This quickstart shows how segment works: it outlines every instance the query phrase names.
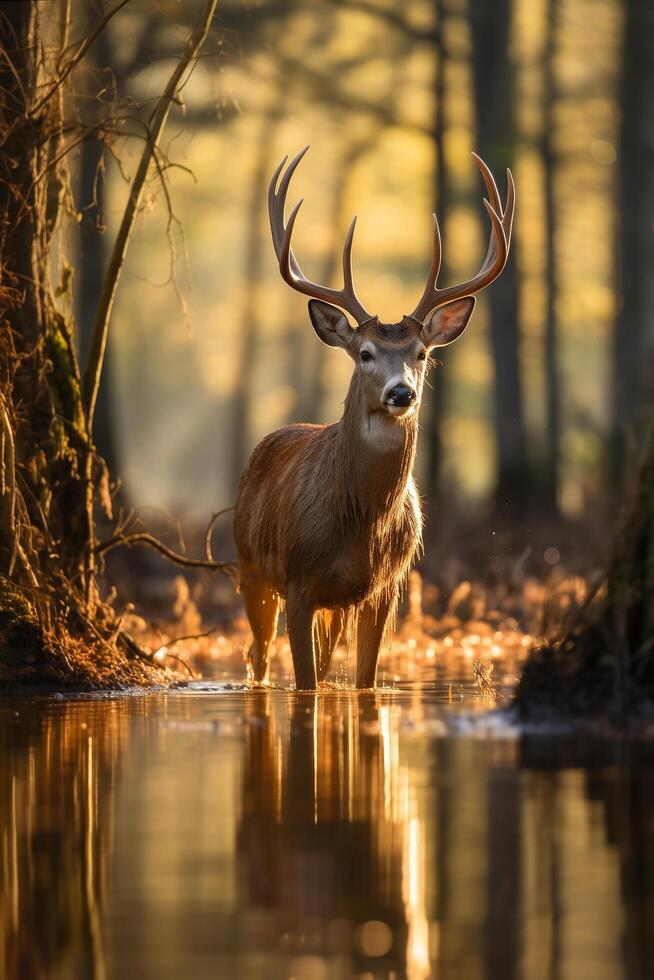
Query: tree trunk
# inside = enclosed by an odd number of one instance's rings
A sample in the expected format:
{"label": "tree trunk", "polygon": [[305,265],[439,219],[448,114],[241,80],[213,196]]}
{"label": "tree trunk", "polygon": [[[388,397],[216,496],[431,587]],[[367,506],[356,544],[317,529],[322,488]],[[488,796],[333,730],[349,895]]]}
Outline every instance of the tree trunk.
{"label": "tree trunk", "polygon": [[543,70],[544,76],[544,105],[541,150],[544,173],[545,228],[546,242],[545,270],[547,289],[544,347],[546,398],[546,448],[544,477],[539,493],[543,505],[547,511],[555,514],[558,510],[559,461],[560,443],[560,412],[559,393],[557,299],[559,284],[556,249],[556,229],[555,182],[556,164],[553,135],[556,93],[555,70],[556,40],[559,12],[559,0],[549,0]]}
{"label": "tree trunk", "polygon": [[[494,367],[495,395],[495,416],[498,462],[498,475],[495,500],[498,511],[514,514],[524,508],[531,488],[524,423],[519,360],[520,333],[518,320],[517,275],[514,261],[511,256],[501,276],[488,291],[490,315],[490,338]],[[505,169],[513,163],[515,134],[512,102],[513,88],[513,75],[508,55],[508,46],[512,7],[511,0],[496,0],[495,4],[482,0],[470,0],[470,15],[472,34],[474,87],[477,122],[477,150],[500,180]]]}
{"label": "tree trunk", "polygon": [[[90,398],[85,404],[70,314],[73,305],[72,270],[65,262],[58,225],[60,214],[72,203],[66,158],[70,145],[64,142],[64,81],[108,22],[127,2],[117,4],[82,43],[70,47],[68,35],[72,6],[69,0],[48,4],[30,0],[17,4],[0,0],[0,351],[0,685],[19,682],[82,686],[145,682],[157,672],[142,663],[137,646],[119,628],[113,610],[96,595],[94,501],[108,503],[100,485],[102,463],[95,451],[90,433],[111,304],[100,305],[91,351]],[[135,213],[149,161],[182,78],[205,39],[217,0],[205,0],[203,18],[190,38],[152,115],[150,137],[130,191],[130,206],[123,217],[121,231]],[[113,299],[120,269],[119,264],[104,282],[101,294]],[[115,247],[124,259],[126,235]],[[160,542],[145,541],[162,550]],[[173,556],[182,565],[189,560]]]}
{"label": "tree trunk", "polygon": [[15,539],[2,550],[1,569],[7,575],[17,566],[19,575],[31,586],[37,570],[63,577],[86,591],[88,602],[93,569],[92,472],[93,453],[82,410],[79,372],[70,324],[56,307],[55,288],[66,297],[70,287],[70,272],[61,261],[61,283],[52,284],[50,248],[60,205],[68,189],[68,176],[64,162],[59,160],[63,114],[63,88],[54,86],[53,44],[54,18],[42,23],[45,12],[36,2],[0,3],[0,43],[6,55],[0,67],[0,86],[3,96],[0,126],[0,248],[3,286],[14,291],[4,315],[10,329],[4,332],[0,353],[0,367],[4,401],[15,440],[15,471],[9,475],[20,495],[22,513],[16,515],[18,528],[4,530],[6,537]]}
{"label": "tree trunk", "polygon": [[617,277],[620,293],[614,333],[612,470],[616,484],[621,484],[625,468],[627,440],[634,429],[642,429],[645,416],[644,411],[654,389],[654,263],[654,168],[652,164],[654,141],[654,56],[654,14],[650,0],[626,0],[626,17],[623,47],[622,89],[621,93],[622,121],[620,144],[619,212],[621,219]]}
{"label": "tree trunk", "polygon": [[[88,361],[94,320],[108,262],[105,228],[106,217],[105,210],[106,200],[105,148],[102,140],[90,138],[82,143],[78,164],[76,204],[82,218],[80,223],[76,278],[76,317],[79,358],[82,372]],[[112,352],[110,345],[106,351],[102,385],[99,391],[93,426],[93,439],[99,455],[104,459],[110,473],[116,477],[118,466],[111,403]],[[90,61],[89,68],[91,81],[95,81],[97,72],[111,64],[111,51],[104,31],[89,52]],[[104,102],[95,98],[95,92],[89,86],[86,96],[92,108],[88,112],[88,123],[98,114]]]}
{"label": "tree trunk", "polygon": [[[447,255],[448,200],[447,189],[448,178],[444,150],[447,54],[445,36],[445,3],[441,0],[436,0],[436,21],[433,40],[433,46],[436,63],[434,86],[434,105],[432,138],[435,156],[434,209],[438,216],[442,235],[442,257],[440,281],[447,281],[446,259]],[[446,405],[446,373],[437,367],[431,372],[431,387],[428,392],[424,426],[427,446],[426,463],[426,494],[429,502],[433,503],[438,496],[443,457],[441,429]]]}
{"label": "tree trunk", "polygon": [[[264,242],[260,228],[260,219],[266,200],[268,184],[272,170],[271,152],[272,138],[279,116],[279,110],[275,110],[270,118],[262,118],[256,153],[256,160],[251,184],[248,208],[246,214],[246,242],[244,251],[243,296],[239,318],[239,351],[236,372],[236,385],[232,405],[231,446],[231,464],[230,471],[232,490],[235,491],[250,454],[250,411],[256,396],[254,385],[254,368],[260,339],[259,308],[257,301],[258,288],[262,278],[262,266]],[[279,107],[281,103],[281,91],[273,102]]]}

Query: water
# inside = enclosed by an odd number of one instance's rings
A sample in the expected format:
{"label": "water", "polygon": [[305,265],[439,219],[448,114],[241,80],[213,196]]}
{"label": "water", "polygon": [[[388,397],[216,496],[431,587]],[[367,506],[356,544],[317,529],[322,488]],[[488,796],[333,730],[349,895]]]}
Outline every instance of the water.
{"label": "water", "polygon": [[368,695],[337,689],[314,696],[198,683],[187,693],[96,699],[17,699],[0,701],[0,977],[4,980],[113,978],[117,980],[247,978],[314,980],[411,978],[611,980],[654,976],[654,769],[652,748],[628,740],[521,734],[514,726],[482,715],[491,705],[468,684],[412,685]]}

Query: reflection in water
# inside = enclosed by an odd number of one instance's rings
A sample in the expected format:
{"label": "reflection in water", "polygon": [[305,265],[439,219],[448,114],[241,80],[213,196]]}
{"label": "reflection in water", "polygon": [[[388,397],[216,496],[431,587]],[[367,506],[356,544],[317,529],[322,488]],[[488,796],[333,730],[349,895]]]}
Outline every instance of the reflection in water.
{"label": "reflection in water", "polygon": [[447,735],[448,708],[423,690],[358,695],[342,690],[312,696],[270,691],[227,692],[97,701],[15,700],[0,703],[0,977],[7,980],[50,978],[247,978],[325,980],[344,978],[498,978],[645,978],[654,959],[654,769],[644,747],[548,739]]}

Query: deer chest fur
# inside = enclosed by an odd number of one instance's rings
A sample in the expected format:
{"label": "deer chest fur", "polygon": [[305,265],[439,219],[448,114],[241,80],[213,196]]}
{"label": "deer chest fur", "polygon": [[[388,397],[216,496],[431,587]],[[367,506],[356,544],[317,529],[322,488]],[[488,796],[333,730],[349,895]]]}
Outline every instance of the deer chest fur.
{"label": "deer chest fur", "polygon": [[324,510],[313,520],[311,533],[305,534],[306,522],[299,522],[299,534],[294,535],[288,557],[287,578],[300,583],[314,606],[322,608],[346,607],[393,593],[405,578],[421,544],[421,514],[416,492],[412,483],[390,511],[379,513],[365,513],[354,504],[342,511]]}
{"label": "deer chest fur", "polygon": [[[235,523],[236,541],[241,561],[258,569],[263,578],[281,595],[286,597],[289,585],[299,588],[313,608],[344,608],[393,593],[405,578],[421,544],[421,510],[411,474],[412,453],[378,459],[370,456],[370,447],[346,457],[337,441],[338,427],[295,425],[269,435],[256,449],[241,485]],[[273,456],[276,466],[269,465]]]}

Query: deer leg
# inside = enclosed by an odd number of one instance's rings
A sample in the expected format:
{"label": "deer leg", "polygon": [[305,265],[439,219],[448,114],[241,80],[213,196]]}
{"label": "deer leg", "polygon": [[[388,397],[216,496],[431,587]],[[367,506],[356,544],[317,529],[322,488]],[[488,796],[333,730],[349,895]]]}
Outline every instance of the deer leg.
{"label": "deer leg", "polygon": [[356,688],[370,688],[375,686],[376,674],[380,648],[386,627],[391,614],[395,610],[396,596],[382,599],[374,605],[369,602],[365,602],[359,614],[357,630],[357,659]]}
{"label": "deer leg", "polygon": [[345,618],[344,612],[339,609],[334,610],[324,610],[316,616],[317,677],[318,681],[323,681],[329,670],[333,654],[342,632]]}
{"label": "deer leg", "polygon": [[267,676],[270,646],[275,636],[280,605],[280,598],[257,573],[252,571],[242,576],[241,589],[244,599],[248,618],[253,634],[253,642],[248,652],[247,657],[255,682],[263,682]]}
{"label": "deer leg", "polygon": [[286,610],[288,630],[294,669],[296,690],[315,690],[317,686],[313,634],[314,609],[307,603],[306,597],[293,587],[289,587],[286,602]]}

